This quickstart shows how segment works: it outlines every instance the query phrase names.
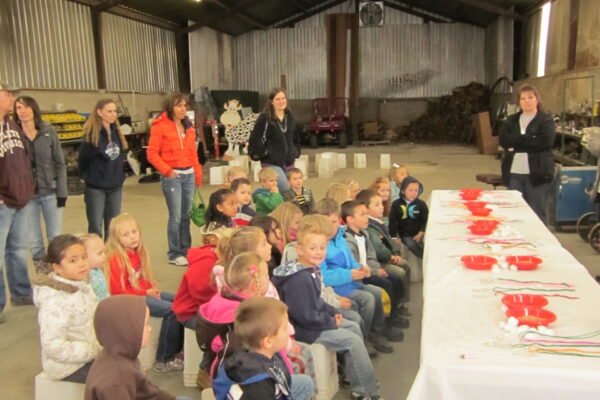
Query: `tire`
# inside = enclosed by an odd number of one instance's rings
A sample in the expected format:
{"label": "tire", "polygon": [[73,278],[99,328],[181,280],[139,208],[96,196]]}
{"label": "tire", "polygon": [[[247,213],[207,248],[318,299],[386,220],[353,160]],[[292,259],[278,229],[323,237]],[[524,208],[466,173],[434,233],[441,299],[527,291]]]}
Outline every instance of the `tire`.
{"label": "tire", "polygon": [[338,147],[341,149],[343,149],[347,147],[347,134],[345,130],[341,130],[343,131],[338,132]]}
{"label": "tire", "polygon": [[316,133],[309,132],[309,141],[310,147],[314,149],[318,147],[318,137]]}
{"label": "tire", "polygon": [[595,251],[599,253],[600,253],[600,222],[593,227],[591,229],[589,235],[589,240],[590,244]]}
{"label": "tire", "polygon": [[588,241],[588,236],[591,230],[597,223],[597,214],[594,212],[589,212],[582,215],[578,220],[576,226],[577,232],[583,240]]}

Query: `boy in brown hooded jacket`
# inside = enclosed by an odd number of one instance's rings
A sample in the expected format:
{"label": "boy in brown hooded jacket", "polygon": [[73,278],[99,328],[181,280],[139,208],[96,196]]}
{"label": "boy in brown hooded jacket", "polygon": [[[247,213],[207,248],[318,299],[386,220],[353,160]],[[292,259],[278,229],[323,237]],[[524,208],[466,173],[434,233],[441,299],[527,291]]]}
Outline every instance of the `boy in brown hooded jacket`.
{"label": "boy in brown hooded jacket", "polygon": [[94,318],[94,323],[97,339],[104,348],[93,363],[87,378],[85,393],[85,400],[101,400],[116,399],[123,400],[146,399],[164,400],[187,399],[183,397],[175,397],[163,391],[151,382],[140,369],[137,358],[141,348],[147,346],[150,340],[151,327],[148,325],[149,313],[144,296],[117,295],[109,297],[101,302],[97,308]]}

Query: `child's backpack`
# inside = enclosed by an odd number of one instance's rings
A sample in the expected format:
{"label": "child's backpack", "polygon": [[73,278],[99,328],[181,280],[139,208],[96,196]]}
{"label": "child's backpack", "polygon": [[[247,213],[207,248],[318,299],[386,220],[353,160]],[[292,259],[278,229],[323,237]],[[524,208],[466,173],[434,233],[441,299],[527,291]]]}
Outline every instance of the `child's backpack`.
{"label": "child's backpack", "polygon": [[235,400],[240,399],[243,393],[239,385],[246,385],[258,382],[262,380],[270,378],[270,376],[266,373],[261,373],[251,377],[242,382],[237,383],[231,380],[227,375],[224,368],[220,367],[216,377],[212,380],[212,385],[216,400]]}
{"label": "child's backpack", "polygon": [[[234,351],[241,347],[234,333],[233,326],[233,322],[229,323],[216,323],[206,320],[202,314],[198,313],[196,316],[196,339],[199,346],[203,353],[207,355],[210,366],[217,360],[217,369],[219,368],[223,360]],[[217,354],[212,348],[212,342],[218,335],[223,343],[223,347]],[[229,294],[225,291],[222,291],[222,296],[232,300],[243,301],[243,299]],[[211,379],[214,377],[216,369],[212,369]]]}

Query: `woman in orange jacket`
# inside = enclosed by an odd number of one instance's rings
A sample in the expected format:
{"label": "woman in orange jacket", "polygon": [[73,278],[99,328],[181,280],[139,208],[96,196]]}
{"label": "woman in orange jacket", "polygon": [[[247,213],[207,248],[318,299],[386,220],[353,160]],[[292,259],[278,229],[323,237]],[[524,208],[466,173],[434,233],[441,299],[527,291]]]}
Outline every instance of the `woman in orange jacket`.
{"label": "woman in orange jacket", "polygon": [[187,95],[180,93],[175,93],[167,99],[163,113],[152,122],[149,144],[147,150],[147,160],[161,173],[161,184],[169,212],[168,225],[168,262],[180,266],[187,266],[186,254],[191,245],[191,241],[189,212],[191,208],[195,188],[202,185],[202,167],[199,162],[197,154],[196,136],[193,125],[186,115],[188,100]]}

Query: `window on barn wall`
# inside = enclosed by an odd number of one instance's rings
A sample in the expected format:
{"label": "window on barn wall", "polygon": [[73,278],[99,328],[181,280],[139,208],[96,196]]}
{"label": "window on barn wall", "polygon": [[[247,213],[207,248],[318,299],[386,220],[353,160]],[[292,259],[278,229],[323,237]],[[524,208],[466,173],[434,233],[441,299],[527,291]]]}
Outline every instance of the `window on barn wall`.
{"label": "window on barn wall", "polygon": [[542,7],[542,11],[540,27],[539,42],[538,51],[537,76],[540,77],[545,75],[546,54],[548,41],[548,36],[549,26],[551,7],[551,2],[549,1]]}

